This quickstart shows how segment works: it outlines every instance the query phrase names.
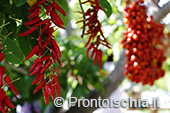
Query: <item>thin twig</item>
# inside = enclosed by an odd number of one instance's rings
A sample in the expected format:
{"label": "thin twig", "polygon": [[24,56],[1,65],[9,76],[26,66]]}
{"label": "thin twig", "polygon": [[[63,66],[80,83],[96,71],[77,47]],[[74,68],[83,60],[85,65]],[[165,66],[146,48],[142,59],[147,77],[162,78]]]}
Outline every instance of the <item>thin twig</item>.
{"label": "thin twig", "polygon": [[[0,27],[0,34],[1,34],[3,27],[1,29],[1,25]],[[2,27],[5,23],[5,20],[3,20]]]}
{"label": "thin twig", "polygon": [[82,11],[83,17],[83,29],[81,37],[83,38],[85,31],[85,21],[86,19],[83,7],[82,6],[81,0],[79,0],[80,6]]}
{"label": "thin twig", "polygon": [[4,62],[5,66],[6,66],[15,71],[23,75],[27,75],[28,73],[28,71],[21,67],[16,67],[13,65],[6,62]]}
{"label": "thin twig", "polygon": [[[9,24],[11,23],[9,22],[8,23],[4,23],[1,27],[0,25],[0,29]],[[4,20],[4,22],[5,22],[5,21]]]}
{"label": "thin twig", "polygon": [[19,80],[20,80],[20,78],[16,78],[18,79],[15,79],[10,82],[6,83],[7,85],[15,82]]}

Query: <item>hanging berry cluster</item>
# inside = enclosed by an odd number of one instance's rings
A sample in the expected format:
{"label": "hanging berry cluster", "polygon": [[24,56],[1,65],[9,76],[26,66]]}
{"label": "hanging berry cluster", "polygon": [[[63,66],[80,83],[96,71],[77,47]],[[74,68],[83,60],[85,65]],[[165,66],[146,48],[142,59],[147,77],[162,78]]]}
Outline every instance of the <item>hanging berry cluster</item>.
{"label": "hanging berry cluster", "polygon": [[99,49],[99,45],[103,45],[109,48],[109,44],[106,40],[105,36],[104,36],[102,31],[101,29],[101,25],[97,17],[98,17],[97,15],[99,10],[103,10],[104,11],[100,5],[98,1],[99,0],[88,0],[84,2],[81,4],[89,3],[91,4],[91,8],[88,9],[85,13],[85,20],[77,21],[80,22],[85,21],[85,23],[84,27],[88,27],[88,29],[86,33],[83,35],[90,35],[90,36],[87,43],[86,43],[85,47],[89,46],[86,53],[86,54],[88,58],[89,52],[92,49],[91,59],[93,59],[94,56],[94,66],[96,63],[98,59],[99,61],[99,66],[101,70],[102,68],[102,51]]}
{"label": "hanging berry cluster", "polygon": [[[21,36],[26,36],[37,30],[39,28],[43,28],[41,29],[40,29],[40,33],[37,37],[38,43],[38,45],[35,45],[29,54],[27,55],[26,60],[30,59],[33,55],[38,54],[38,56],[31,68],[29,70],[30,74],[29,75],[31,76],[36,74],[36,77],[32,84],[33,85],[39,82],[38,86],[36,88],[33,93],[35,93],[42,88],[44,96],[45,103],[48,104],[49,102],[49,96],[50,94],[53,100],[55,99],[55,87],[57,92],[57,96],[60,97],[60,88],[58,80],[56,75],[56,71],[53,65],[56,61],[61,65],[62,65],[60,61],[61,55],[60,49],[58,45],[54,39],[53,40],[54,35],[53,37],[54,28],[50,26],[53,22],[57,27],[65,29],[63,26],[64,24],[58,13],[55,11],[58,10],[62,15],[66,16],[66,14],[62,8],[57,4],[55,0],[50,0],[52,1],[46,0],[40,0],[27,11],[31,13],[28,17],[31,20],[23,24],[29,28],[30,29],[18,35]],[[48,15],[46,19],[43,19],[39,17],[40,13],[42,13],[42,7],[46,9],[46,15]],[[49,70],[50,71],[50,75],[49,76],[45,76],[46,74],[44,73],[48,71]]]}
{"label": "hanging berry cluster", "polygon": [[161,39],[164,34],[163,32],[164,28],[163,24],[157,23],[151,18],[153,17],[148,17],[146,13],[146,8],[144,4],[143,0],[138,0],[133,2],[129,5],[127,5],[123,12],[124,18],[123,20],[126,25],[127,29],[128,30],[124,33],[124,37],[121,43],[123,44],[123,48],[125,48],[125,54],[127,58],[126,60],[125,69],[126,69],[124,73],[127,77],[129,79],[134,82],[139,83],[137,82],[142,82],[144,85],[147,84],[153,85],[155,80],[159,78],[164,76],[164,71],[165,70],[161,69],[163,61],[167,58],[164,55],[164,50],[162,49],[157,48],[157,45],[161,45],[162,44]]}
{"label": "hanging berry cluster", "polygon": [[[18,98],[20,98],[20,96],[18,92],[14,86],[8,75],[5,75],[5,67],[1,65],[0,68],[0,111],[3,113],[9,112],[11,111],[10,108],[15,108],[11,102],[8,96],[7,96],[5,91],[4,90],[5,85],[9,85],[7,86],[15,93]],[[2,52],[2,47],[0,44],[0,63],[2,63],[2,61],[3,61],[5,57],[3,51]],[[1,39],[2,41],[2,38]]]}

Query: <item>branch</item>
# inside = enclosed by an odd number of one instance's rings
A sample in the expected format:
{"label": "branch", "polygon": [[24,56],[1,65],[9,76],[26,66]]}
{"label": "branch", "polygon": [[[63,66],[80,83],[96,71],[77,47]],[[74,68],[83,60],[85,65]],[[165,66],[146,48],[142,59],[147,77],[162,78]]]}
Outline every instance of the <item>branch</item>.
{"label": "branch", "polygon": [[152,0],[152,1],[155,5],[155,7],[156,5],[159,9],[160,7],[158,4],[159,1]]}
{"label": "branch", "polygon": [[28,73],[28,71],[21,67],[16,67],[13,65],[6,62],[4,64],[11,69],[23,75],[29,74]]}
{"label": "branch", "polygon": [[164,18],[170,11],[170,1],[167,3],[162,7],[153,15],[154,19],[156,22],[160,22],[160,20]]}
{"label": "branch", "polygon": [[81,11],[82,9],[83,19],[83,29],[81,37],[83,38],[85,31],[85,21],[86,19],[83,7],[82,6],[81,0],[79,0]]}

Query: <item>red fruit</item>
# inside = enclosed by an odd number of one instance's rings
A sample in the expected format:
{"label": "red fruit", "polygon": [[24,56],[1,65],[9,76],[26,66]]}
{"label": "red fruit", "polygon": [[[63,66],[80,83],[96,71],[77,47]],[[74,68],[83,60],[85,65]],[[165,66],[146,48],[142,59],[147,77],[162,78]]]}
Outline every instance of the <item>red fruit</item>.
{"label": "red fruit", "polygon": [[54,84],[56,84],[55,86],[56,88],[58,98],[59,97],[61,97],[61,91],[58,79],[56,75],[54,74],[53,76]]}
{"label": "red fruit", "polygon": [[30,53],[27,55],[26,60],[27,60],[33,56],[33,55],[37,53],[39,49],[39,45],[35,45],[37,46],[34,46]]}
{"label": "red fruit", "polygon": [[129,22],[127,18],[124,18],[123,20],[124,24],[128,24]]}
{"label": "red fruit", "polygon": [[37,30],[39,28],[33,27],[30,28],[30,29],[24,32],[19,34],[18,36],[23,37],[21,36],[26,36]]}
{"label": "red fruit", "polygon": [[136,45],[136,42],[133,42],[131,47],[134,48],[132,47],[136,47],[137,43]]}
{"label": "red fruit", "polygon": [[45,74],[40,74],[39,72],[36,76],[35,80],[33,81],[31,85],[33,85],[37,83],[42,79],[43,79],[44,75]]}
{"label": "red fruit", "polygon": [[91,43],[86,52],[86,56],[88,57],[89,51],[96,46],[92,43]]}
{"label": "red fruit", "polygon": [[4,66],[0,66],[0,87],[4,86],[3,85],[3,78],[5,71],[5,67]]}
{"label": "red fruit", "polygon": [[140,30],[141,28],[142,30],[142,26],[138,24],[136,25],[136,29]]}
{"label": "red fruit", "polygon": [[137,46],[138,49],[142,49],[143,47],[141,43],[140,42]]}
{"label": "red fruit", "polygon": [[134,62],[133,64],[134,68],[138,68],[139,65],[138,62]]}
{"label": "red fruit", "polygon": [[136,23],[136,19],[132,19],[132,23],[131,23],[133,26],[136,25],[137,21]]}
{"label": "red fruit", "polygon": [[44,74],[42,73],[52,64],[52,60],[50,59],[48,59],[45,63],[43,67],[42,68],[41,67],[40,74]]}
{"label": "red fruit", "polygon": [[4,100],[7,105],[8,106],[12,108],[15,108],[11,102],[8,96],[6,96],[5,95]]}
{"label": "red fruit", "polygon": [[53,28],[49,28],[48,31],[48,36],[45,42],[43,47],[46,47],[49,43],[52,37],[52,35],[54,31],[54,29]]}
{"label": "red fruit", "polygon": [[37,63],[36,68],[28,75],[31,76],[37,73],[41,70],[43,64],[44,63],[41,62]]}
{"label": "red fruit", "polygon": [[129,50],[125,50],[125,54],[127,57],[130,56],[130,51]]}
{"label": "red fruit", "polygon": [[62,8],[54,1],[56,0],[54,0],[52,5],[53,5],[55,9],[56,9],[64,16],[66,16],[66,14]]}
{"label": "red fruit", "polygon": [[142,34],[141,33],[141,31],[137,30],[136,33],[138,35]]}
{"label": "red fruit", "polygon": [[128,75],[129,72],[126,70],[124,71],[124,75]]}
{"label": "red fruit", "polygon": [[6,78],[5,76],[4,80],[12,91],[16,94],[19,99],[20,97],[20,96],[18,92],[11,81],[8,75],[6,75]]}
{"label": "red fruit", "polygon": [[127,31],[125,31],[124,36],[121,43],[123,44],[123,48],[128,49],[124,51],[126,56],[127,57],[125,67],[125,71],[124,73],[127,77],[129,79],[133,82],[139,83],[140,82],[145,85],[146,84],[153,85],[154,81],[163,76],[165,71],[161,68],[163,62],[165,58],[164,54],[165,50],[161,50],[157,48],[156,49],[156,45],[162,45],[162,39],[161,39],[164,33],[163,32],[163,26],[159,23],[154,22],[152,18],[148,17],[146,12],[146,8],[143,3],[145,2],[142,0],[136,0],[129,5],[128,4],[123,12],[124,18],[126,24]]}
{"label": "red fruit", "polygon": [[133,42],[132,38],[127,38],[127,42],[130,43],[132,43]]}
{"label": "red fruit", "polygon": [[49,95],[44,86],[43,91],[44,100],[46,104],[47,106],[49,103]]}
{"label": "red fruit", "polygon": [[39,61],[39,58],[37,58],[30,69],[29,70],[30,73],[35,67]]}
{"label": "red fruit", "polygon": [[131,14],[134,18],[136,16],[136,12],[134,11],[132,11]]}
{"label": "red fruit", "polygon": [[3,59],[4,61],[5,55],[4,57],[4,53],[0,53],[0,63]]}
{"label": "red fruit", "polygon": [[131,56],[131,61],[134,62],[137,60],[137,57],[134,55]]}
{"label": "red fruit", "polygon": [[34,91],[33,94],[34,94],[43,87],[45,86],[46,82],[45,80],[42,80],[38,85]]}
{"label": "red fruit", "polygon": [[51,44],[52,44],[54,49],[61,59],[61,54],[60,49],[58,45],[54,39],[51,40]]}
{"label": "red fruit", "polygon": [[133,52],[136,53],[138,52],[137,48],[133,48]]}
{"label": "red fruit", "polygon": [[125,66],[125,69],[128,69],[129,65],[128,67],[128,64],[125,64],[124,68]]}
{"label": "red fruit", "polygon": [[138,4],[135,8],[136,10],[140,10],[140,6]]}
{"label": "red fruit", "polygon": [[128,33],[128,37],[131,38],[132,38],[133,34],[134,33]]}
{"label": "red fruit", "polygon": [[141,18],[138,16],[136,16],[136,22],[139,23],[141,22]]}
{"label": "red fruit", "polygon": [[134,40],[137,41],[139,40],[139,38],[137,34],[134,34],[133,37]]}
{"label": "red fruit", "polygon": [[5,96],[6,96],[6,92],[1,89],[0,94],[0,104],[1,104]]}

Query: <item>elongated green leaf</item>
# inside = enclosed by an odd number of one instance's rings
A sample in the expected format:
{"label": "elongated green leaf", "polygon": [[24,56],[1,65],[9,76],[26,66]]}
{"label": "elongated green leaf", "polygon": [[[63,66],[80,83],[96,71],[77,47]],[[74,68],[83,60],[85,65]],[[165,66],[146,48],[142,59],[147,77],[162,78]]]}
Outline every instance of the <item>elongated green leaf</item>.
{"label": "elongated green leaf", "polygon": [[25,4],[27,0],[14,0],[16,6],[19,7],[24,4]]}
{"label": "elongated green leaf", "polygon": [[112,8],[110,4],[107,0],[99,0],[99,2],[101,6],[104,10],[108,18],[111,16],[112,12]]}
{"label": "elongated green leaf", "polygon": [[7,37],[3,45],[4,48],[5,46],[4,54],[5,52],[5,60],[10,62],[14,64],[18,64],[22,62],[24,59],[24,55],[23,54],[17,45],[14,41]]}

